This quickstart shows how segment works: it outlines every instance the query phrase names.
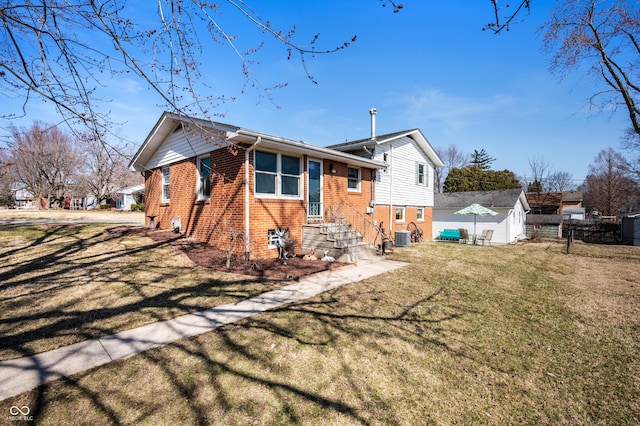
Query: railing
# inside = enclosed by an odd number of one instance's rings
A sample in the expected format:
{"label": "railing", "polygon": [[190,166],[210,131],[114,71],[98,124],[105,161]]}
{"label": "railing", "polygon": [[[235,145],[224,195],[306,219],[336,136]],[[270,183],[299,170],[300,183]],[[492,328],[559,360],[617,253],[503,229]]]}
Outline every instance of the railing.
{"label": "railing", "polygon": [[379,241],[377,241],[380,236],[380,232],[378,227],[374,225],[372,221],[350,204],[337,204],[330,206],[325,206],[325,222],[331,222],[350,227],[350,230],[358,235],[359,239],[375,247]]}
{"label": "railing", "polygon": [[307,212],[307,216],[308,218],[313,220],[317,220],[322,218],[322,203],[320,202],[309,202],[308,205]]}

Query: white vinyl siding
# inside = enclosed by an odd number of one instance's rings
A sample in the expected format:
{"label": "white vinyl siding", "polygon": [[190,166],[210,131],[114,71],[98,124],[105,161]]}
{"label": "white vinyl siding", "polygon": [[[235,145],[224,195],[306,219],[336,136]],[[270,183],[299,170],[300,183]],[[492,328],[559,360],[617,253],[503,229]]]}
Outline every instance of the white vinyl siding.
{"label": "white vinyl siding", "polygon": [[[434,202],[433,181],[433,165],[425,154],[411,138],[406,137],[392,142],[379,145],[376,149],[376,159],[382,161],[386,154],[389,166],[386,173],[378,173],[375,188],[375,199],[378,204],[408,205],[432,207]],[[424,185],[417,185],[417,163],[424,165]]]}
{"label": "white vinyl siding", "polygon": [[221,136],[210,134],[202,134],[202,132],[193,130],[185,132],[179,129],[168,136],[166,140],[161,145],[151,156],[145,167],[152,168],[168,165],[212,152],[229,144]]}

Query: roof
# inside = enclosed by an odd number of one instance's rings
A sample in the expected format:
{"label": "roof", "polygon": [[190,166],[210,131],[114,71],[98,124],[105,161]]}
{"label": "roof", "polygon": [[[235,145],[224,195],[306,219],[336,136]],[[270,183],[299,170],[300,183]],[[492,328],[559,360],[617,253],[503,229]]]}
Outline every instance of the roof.
{"label": "roof", "polygon": [[566,191],[562,192],[562,201],[565,202],[582,202],[583,200],[583,193],[580,191]]}
{"label": "roof", "polygon": [[131,160],[128,167],[132,170],[142,171],[147,169],[146,165],[156,151],[181,122],[197,127],[200,131],[212,133],[224,139],[226,143],[239,145],[239,144],[252,146],[259,143],[261,147],[276,149],[292,153],[305,154],[324,159],[338,161],[357,166],[375,168],[383,168],[387,166],[382,162],[327,148],[319,147],[302,141],[298,141],[251,130],[232,125],[182,115],[165,111],[162,115]]}
{"label": "roof", "polygon": [[527,192],[526,195],[528,201],[530,205],[537,207],[542,206],[555,206],[559,207],[562,203],[562,194],[558,192]]}
{"label": "roof", "polygon": [[523,190],[519,189],[513,189],[509,190],[483,191],[475,191],[448,193],[436,193],[434,196],[434,209],[460,209],[476,203],[489,208],[513,208],[519,200],[527,212],[530,208]]}
{"label": "roof", "polygon": [[124,188],[118,189],[115,194],[132,194],[140,192],[144,192],[145,186],[144,184],[140,184],[138,185],[132,186]]}
{"label": "roof", "polygon": [[329,146],[329,148],[341,151],[348,151],[371,146],[385,144],[404,137],[412,138],[436,167],[443,167],[444,163],[440,158],[420,129],[416,128],[414,129],[406,130],[380,135],[373,138],[359,139],[360,140],[349,141],[339,144]]}

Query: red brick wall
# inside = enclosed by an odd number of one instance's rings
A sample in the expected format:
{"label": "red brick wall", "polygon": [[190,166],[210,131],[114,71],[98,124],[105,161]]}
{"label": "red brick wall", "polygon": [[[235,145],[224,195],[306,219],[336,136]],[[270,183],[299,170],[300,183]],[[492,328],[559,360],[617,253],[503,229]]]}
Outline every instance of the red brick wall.
{"label": "red brick wall", "polygon": [[[212,176],[211,181],[211,196],[209,200],[200,201],[196,199],[197,174],[195,158],[170,165],[171,191],[170,203],[161,203],[162,177],[160,168],[145,173],[145,195],[147,216],[154,215],[156,228],[171,229],[171,220],[179,215],[184,234],[226,250],[232,235],[244,234],[245,225],[244,206],[245,201],[244,160],[244,151],[240,149],[236,156],[223,148],[211,153]],[[250,234],[250,249],[253,257],[277,257],[277,249],[268,249],[268,230],[288,227],[290,237],[297,241],[296,249],[300,250],[302,226],[306,221],[306,156],[303,160],[305,171],[303,178],[303,200],[264,198],[254,197],[253,165],[253,152],[250,158],[249,202],[251,227]],[[347,164],[324,160],[324,204],[349,203],[364,215],[373,194],[372,171],[366,168],[361,169],[361,192],[351,192],[347,190]],[[237,255],[244,255],[245,243],[239,239],[234,241],[232,249]],[[331,173],[330,164],[337,172]],[[149,227],[149,216],[145,224]]]}
{"label": "red brick wall", "polygon": [[[392,222],[393,226],[391,231],[393,238],[395,230],[406,230],[409,223],[413,222],[422,229],[424,241],[432,241],[432,218],[433,212],[431,207],[424,207],[424,221],[417,221],[417,208],[414,206],[405,206],[405,218],[404,222],[397,222],[395,219],[395,206],[391,206],[392,210]],[[389,205],[376,205],[374,211],[374,218],[378,226],[383,222],[385,231],[388,233],[390,229],[389,222]]]}

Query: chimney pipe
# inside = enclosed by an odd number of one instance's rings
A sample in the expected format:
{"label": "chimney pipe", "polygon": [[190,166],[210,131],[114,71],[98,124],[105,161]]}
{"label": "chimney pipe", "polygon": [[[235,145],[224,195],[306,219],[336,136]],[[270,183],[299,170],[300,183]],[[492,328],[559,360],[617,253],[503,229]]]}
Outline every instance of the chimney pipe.
{"label": "chimney pipe", "polygon": [[375,139],[376,135],[376,118],[377,110],[374,108],[370,108],[369,112],[371,116],[371,139]]}

